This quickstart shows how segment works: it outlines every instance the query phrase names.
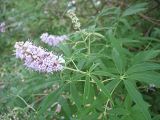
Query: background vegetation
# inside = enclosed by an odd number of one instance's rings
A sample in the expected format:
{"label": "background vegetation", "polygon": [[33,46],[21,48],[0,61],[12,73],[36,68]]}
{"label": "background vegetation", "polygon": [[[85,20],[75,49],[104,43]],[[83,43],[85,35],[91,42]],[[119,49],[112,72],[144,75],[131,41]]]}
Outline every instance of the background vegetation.
{"label": "background vegetation", "polygon": [[[0,0],[0,22],[5,22],[5,32],[0,32],[0,120],[58,120],[62,119],[69,120],[95,120],[99,119],[120,120],[160,120],[160,62],[160,1],[158,0],[76,0],[76,2],[67,0]],[[65,70],[59,73],[49,74],[43,74],[26,69],[23,65],[21,61],[17,60],[14,55],[14,45],[16,41],[25,41],[30,39],[36,44],[44,47],[50,51],[54,51],[64,55],[67,67],[72,68],[69,70]],[[45,32],[57,35],[61,35],[65,34],[69,36],[69,40],[55,48],[48,46],[40,41],[40,35]],[[67,15],[67,11],[71,9],[74,10],[81,23],[81,29],[76,32],[70,19]],[[61,107],[60,113],[56,111],[58,103]]]}

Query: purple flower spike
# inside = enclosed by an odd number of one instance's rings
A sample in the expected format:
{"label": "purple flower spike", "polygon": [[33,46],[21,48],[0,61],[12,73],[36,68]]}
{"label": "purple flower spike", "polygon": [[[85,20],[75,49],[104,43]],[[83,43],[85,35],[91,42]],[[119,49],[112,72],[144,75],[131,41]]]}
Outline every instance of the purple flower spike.
{"label": "purple flower spike", "polygon": [[62,71],[64,67],[63,64],[64,66],[65,60],[61,57],[63,56],[58,56],[53,54],[52,52],[48,52],[43,49],[44,48],[38,47],[36,46],[31,43],[32,42],[27,41],[25,42],[16,42],[15,47],[16,51],[15,49],[15,54],[17,58],[19,58],[24,61],[24,65],[27,67],[36,71],[50,73],[57,71]]}
{"label": "purple flower spike", "polygon": [[51,46],[56,46],[60,43],[68,39],[69,38],[65,35],[60,36],[50,35],[47,33],[43,33],[40,37],[41,40],[45,43]]}

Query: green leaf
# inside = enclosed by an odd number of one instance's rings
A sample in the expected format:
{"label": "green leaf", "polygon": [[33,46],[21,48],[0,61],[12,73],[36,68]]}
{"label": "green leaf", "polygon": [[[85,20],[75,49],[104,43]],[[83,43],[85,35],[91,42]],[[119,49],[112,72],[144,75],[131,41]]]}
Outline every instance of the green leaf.
{"label": "green leaf", "polygon": [[120,55],[118,51],[114,48],[113,47],[112,53],[112,57],[115,65],[119,73],[122,74],[123,72],[123,63]]}
{"label": "green leaf", "polygon": [[58,101],[58,99],[60,95],[65,87],[65,86],[58,88],[57,90],[51,93],[47,96],[45,98],[40,105],[39,108],[40,109],[38,113],[40,115],[44,115],[45,112],[46,114],[47,109],[53,104]]}
{"label": "green leaf", "polygon": [[147,105],[143,99],[141,95],[132,82],[128,80],[124,80],[125,88],[127,89],[128,93],[133,101],[135,102],[141,111],[145,119],[146,120],[151,120],[151,117],[149,112],[148,109]]}
{"label": "green leaf", "polygon": [[101,64],[97,63],[95,64],[94,64],[90,67],[89,71],[91,72],[97,67]]}
{"label": "green leaf", "polygon": [[132,105],[132,101],[129,95],[126,95],[126,97],[124,103],[124,107],[129,110],[131,110]]}
{"label": "green leaf", "polygon": [[155,84],[156,86],[160,86],[160,74],[155,72],[147,72],[143,73],[135,73],[128,76],[129,79],[133,80],[137,80],[141,82],[144,82],[150,84]]}
{"label": "green leaf", "polygon": [[94,75],[102,76],[113,77],[117,77],[115,75],[105,71],[95,71],[91,73]]}
{"label": "green leaf", "polygon": [[84,66],[86,62],[86,60],[84,59],[81,59],[77,60],[78,64],[77,62],[77,67],[81,70]]}
{"label": "green leaf", "polygon": [[[108,98],[107,96],[106,98],[106,94],[105,96],[102,90],[98,95],[97,97],[96,95],[96,100],[95,98],[92,104],[95,108],[99,110],[103,110],[104,109],[104,105],[106,102]],[[110,93],[113,89],[116,89],[114,88],[118,85],[116,84],[119,84],[120,80],[115,79],[111,81],[104,86],[106,90]]]}
{"label": "green leaf", "polygon": [[87,75],[84,88],[83,102],[84,106],[86,104],[88,99],[89,99],[90,91],[90,79]]}
{"label": "green leaf", "polygon": [[70,85],[70,91],[72,100],[74,101],[78,109],[80,109],[82,104],[82,101],[79,95],[79,93],[76,86],[74,82],[73,81]]}
{"label": "green leaf", "polygon": [[102,34],[95,32],[92,33],[92,34],[99,37],[104,39],[105,38]]}
{"label": "green leaf", "polygon": [[71,113],[70,107],[67,101],[64,97],[60,97],[59,102],[62,107],[62,108],[66,114],[69,119],[72,114]]}
{"label": "green leaf", "polygon": [[90,114],[89,114],[83,119],[86,120],[97,120],[98,116],[99,118],[99,113],[95,111],[91,111]]}
{"label": "green leaf", "polygon": [[142,114],[140,108],[139,110],[139,105],[135,104],[137,105],[133,105],[132,103],[132,109],[130,111],[130,117],[134,119],[132,120],[146,120],[144,116]]}
{"label": "green leaf", "polygon": [[106,8],[102,10],[102,12],[97,16],[104,16],[109,15],[118,14],[116,13],[120,10],[116,7],[112,7],[110,8]]}
{"label": "green leaf", "polygon": [[121,39],[114,38],[116,37],[113,35],[115,33],[109,33],[112,35],[109,35],[109,40],[111,44],[111,47],[112,45],[113,49],[115,49],[119,52],[117,53],[121,53],[123,50],[122,43]]}
{"label": "green leaf", "polygon": [[115,86],[116,88],[118,84],[119,85],[121,81],[122,80],[116,79],[111,80],[113,81],[108,82],[105,86],[106,89],[111,92],[114,88],[115,90]]}
{"label": "green leaf", "polygon": [[147,9],[145,8],[147,4],[148,3],[138,3],[138,4],[131,6],[123,12],[122,16],[127,16],[135,14],[143,11]]}
{"label": "green leaf", "polygon": [[111,109],[109,113],[113,115],[113,114],[118,115],[125,115],[130,114],[129,111],[123,108],[113,108],[112,111]]}
{"label": "green leaf", "polygon": [[[135,120],[132,116],[126,115],[128,116],[123,116],[122,119],[119,120]],[[114,119],[113,118],[113,120],[114,120]],[[118,119],[117,118],[117,120],[118,120]]]}
{"label": "green leaf", "polygon": [[160,50],[149,50],[147,51],[143,51],[138,53],[138,54],[134,56],[132,60],[132,64],[136,64],[142,62],[143,61],[147,61],[151,59],[156,57],[156,55],[157,57],[160,52]]}
{"label": "green leaf", "polygon": [[39,91],[45,88],[51,87],[53,84],[57,84],[57,82],[52,80],[53,81],[44,81],[43,79],[43,83],[41,80],[40,82],[40,78],[39,81],[35,80],[36,81],[31,81],[31,82],[27,84],[29,85],[27,85],[21,89],[22,90],[18,92],[21,94],[23,94],[24,91],[28,93],[26,94],[31,94],[34,90],[34,92]]}
{"label": "green leaf", "polygon": [[85,117],[88,116],[88,115],[91,110],[91,108],[90,107],[86,108],[84,110],[84,108],[79,110],[77,114],[78,115],[78,119],[81,120],[85,120]]}
{"label": "green leaf", "polygon": [[156,115],[153,119],[154,120],[160,120],[160,115]]}
{"label": "green leaf", "polygon": [[72,52],[69,45],[64,43],[65,44],[60,44],[58,47],[59,49],[63,51],[64,55],[68,57],[71,57],[72,53]]}
{"label": "green leaf", "polygon": [[92,76],[92,79],[95,81],[97,86],[100,90],[101,92],[102,90],[102,92],[105,96],[111,100],[112,100],[109,90],[105,88],[104,84],[99,80],[97,80],[99,79],[94,76]]}
{"label": "green leaf", "polygon": [[132,66],[127,70],[127,74],[137,73],[147,71],[155,70],[159,70],[160,68],[160,64],[152,63],[142,63],[140,64],[136,64]]}

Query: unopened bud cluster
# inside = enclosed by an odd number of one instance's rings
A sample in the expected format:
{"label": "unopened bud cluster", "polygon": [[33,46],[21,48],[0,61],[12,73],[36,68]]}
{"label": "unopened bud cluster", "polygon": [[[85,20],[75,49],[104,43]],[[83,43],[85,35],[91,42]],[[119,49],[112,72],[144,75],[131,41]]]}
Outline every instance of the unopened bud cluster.
{"label": "unopened bud cluster", "polygon": [[73,10],[69,10],[67,13],[70,18],[71,19],[73,24],[74,24],[74,28],[76,29],[80,29],[81,25],[78,18],[77,17]]}

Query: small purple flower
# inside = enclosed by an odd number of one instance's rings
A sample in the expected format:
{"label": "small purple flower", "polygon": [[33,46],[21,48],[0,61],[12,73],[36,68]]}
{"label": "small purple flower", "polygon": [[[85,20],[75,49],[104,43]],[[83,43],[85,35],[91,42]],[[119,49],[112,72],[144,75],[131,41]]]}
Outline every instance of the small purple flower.
{"label": "small purple flower", "polygon": [[42,41],[46,41],[49,35],[47,34],[49,33],[43,33],[40,37],[40,38]]}
{"label": "small purple flower", "polygon": [[44,48],[38,47],[36,46],[31,43],[32,42],[27,41],[25,42],[16,42],[15,45],[15,50],[16,48],[15,52],[16,58],[19,58],[24,61],[24,65],[27,67],[36,71],[43,72],[45,72],[49,73],[57,71],[62,71],[64,67],[63,64],[64,66],[65,60],[61,57],[63,56],[58,56],[53,54],[52,52],[48,52],[43,49]]}
{"label": "small purple flower", "polygon": [[69,38],[65,35],[60,36],[50,35],[47,33],[43,33],[40,37],[41,40],[45,43],[51,46],[56,46],[60,43],[68,39]]}
{"label": "small purple flower", "polygon": [[0,23],[0,32],[5,32],[5,22],[1,22],[3,23]]}

